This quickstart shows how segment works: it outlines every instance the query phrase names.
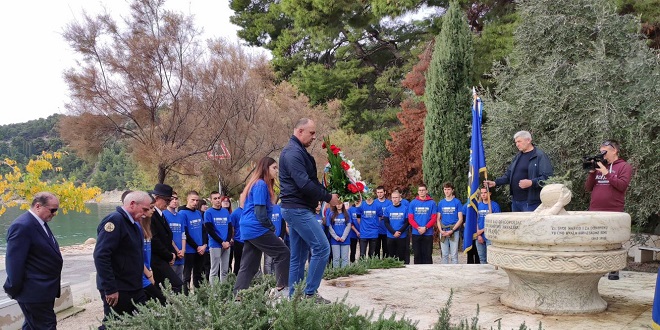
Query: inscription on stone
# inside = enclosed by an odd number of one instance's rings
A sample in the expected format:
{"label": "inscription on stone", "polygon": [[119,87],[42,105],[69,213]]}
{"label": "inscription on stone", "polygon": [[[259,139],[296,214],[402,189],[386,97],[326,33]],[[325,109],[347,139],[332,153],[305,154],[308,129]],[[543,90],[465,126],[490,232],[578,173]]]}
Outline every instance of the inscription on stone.
{"label": "inscription on stone", "polygon": [[551,226],[551,234],[557,236],[568,236],[581,235],[590,236],[590,240],[607,240],[608,228],[607,226],[597,225],[592,225],[590,226],[585,225],[581,226]]}

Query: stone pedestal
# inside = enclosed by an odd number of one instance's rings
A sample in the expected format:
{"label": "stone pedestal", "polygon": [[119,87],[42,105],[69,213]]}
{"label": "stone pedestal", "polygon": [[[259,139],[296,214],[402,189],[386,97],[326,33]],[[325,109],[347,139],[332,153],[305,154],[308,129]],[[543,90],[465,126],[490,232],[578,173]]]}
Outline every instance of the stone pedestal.
{"label": "stone pedestal", "polygon": [[487,215],[485,225],[486,237],[493,243],[488,248],[488,262],[505,270],[509,277],[509,285],[507,291],[499,299],[504,305],[524,311],[554,315],[595,313],[604,311],[607,305],[598,292],[598,280],[607,272],[623,269],[627,261],[627,253],[622,247],[622,243],[629,240],[631,220],[629,214],[614,212],[567,212],[561,207],[555,207],[558,199],[553,199],[553,203],[547,202],[542,193],[543,204],[536,212],[501,213]]}

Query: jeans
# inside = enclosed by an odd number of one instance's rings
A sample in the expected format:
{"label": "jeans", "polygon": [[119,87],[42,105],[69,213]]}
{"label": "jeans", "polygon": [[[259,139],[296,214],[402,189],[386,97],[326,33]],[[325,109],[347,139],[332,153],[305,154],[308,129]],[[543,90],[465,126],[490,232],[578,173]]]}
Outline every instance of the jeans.
{"label": "jeans", "polygon": [[333,268],[342,268],[348,266],[349,262],[349,255],[350,245],[342,245],[336,244],[331,246],[332,254],[333,255],[332,264]]}
{"label": "jeans", "polygon": [[304,292],[307,296],[315,294],[320,285],[321,280],[330,255],[330,245],[322,227],[318,223],[312,210],[303,208],[282,208],[281,213],[289,227],[291,254],[289,274],[289,281],[290,295],[292,295],[296,284],[305,278],[305,264],[308,255],[311,249],[311,254]]}
{"label": "jeans", "polygon": [[376,250],[377,238],[360,238],[360,258],[364,258],[367,253],[367,246],[368,248],[368,256],[372,258],[375,254]]}
{"label": "jeans", "polygon": [[441,264],[448,264],[451,256],[452,264],[458,264],[458,251],[459,237],[459,232],[452,232],[452,235],[447,237],[441,237],[440,241],[441,253],[442,257]]}
{"label": "jeans", "polygon": [[220,282],[224,282],[226,278],[228,273],[229,263],[229,258],[230,250],[221,248],[211,248],[210,251],[211,267],[209,276],[211,285],[218,281],[218,276],[220,281]]}
{"label": "jeans", "polygon": [[475,240],[478,253],[480,262],[482,264],[487,264],[487,246],[491,245],[491,241],[487,239],[485,239],[485,243],[479,243],[478,240]]}
{"label": "jeans", "polygon": [[271,230],[263,235],[253,239],[247,240],[244,243],[243,253],[241,265],[234,288],[234,294],[241,290],[248,288],[252,280],[259,271],[262,257],[262,252],[274,258],[275,274],[278,288],[283,288],[288,284],[290,256],[290,251],[281,239],[279,239]]}
{"label": "jeans", "polygon": [[512,201],[512,212],[531,212],[535,210],[540,204],[540,202],[531,204],[526,201],[514,201],[516,200]]}

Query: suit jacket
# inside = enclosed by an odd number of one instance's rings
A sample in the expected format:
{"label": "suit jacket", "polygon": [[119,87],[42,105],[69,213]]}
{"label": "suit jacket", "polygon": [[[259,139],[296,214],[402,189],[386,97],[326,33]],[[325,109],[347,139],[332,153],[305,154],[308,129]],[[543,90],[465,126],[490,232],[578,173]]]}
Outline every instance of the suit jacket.
{"label": "suit jacket", "polygon": [[7,235],[6,271],[7,278],[3,288],[9,297],[23,303],[40,303],[51,302],[60,295],[61,272],[63,267],[63,261],[58,244],[54,238],[49,237],[40,223],[29,211],[18,217],[10,226]]}
{"label": "suit jacket", "polygon": [[172,244],[173,238],[173,234],[168,223],[164,217],[155,210],[151,218],[151,224],[152,238],[151,242],[152,248],[152,266],[161,265],[167,265],[169,268],[169,262],[173,259],[172,254],[177,254]]}

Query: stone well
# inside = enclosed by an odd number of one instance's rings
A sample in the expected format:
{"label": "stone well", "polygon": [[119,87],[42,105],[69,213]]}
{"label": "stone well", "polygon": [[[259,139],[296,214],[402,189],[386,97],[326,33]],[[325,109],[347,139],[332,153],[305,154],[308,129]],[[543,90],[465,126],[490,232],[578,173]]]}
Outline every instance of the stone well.
{"label": "stone well", "polygon": [[605,311],[607,304],[598,293],[598,284],[601,277],[608,272],[623,269],[627,261],[627,251],[622,248],[622,244],[630,239],[631,218],[627,213],[611,212],[567,212],[562,207],[570,202],[571,192],[562,185],[547,185],[541,192],[542,205],[534,212],[503,213],[487,215],[485,223],[486,237],[493,243],[488,248],[488,262],[505,270],[509,278],[508,290],[499,298],[504,305],[517,309],[537,313],[559,315],[595,313]]}

